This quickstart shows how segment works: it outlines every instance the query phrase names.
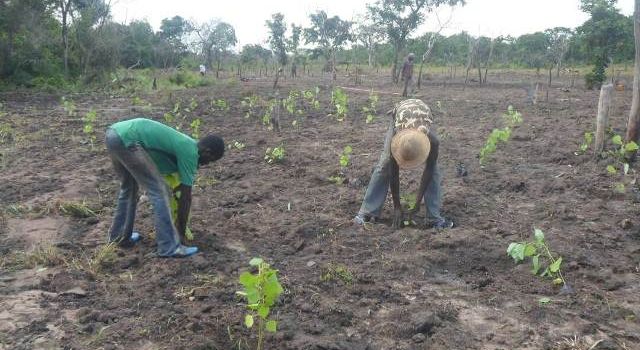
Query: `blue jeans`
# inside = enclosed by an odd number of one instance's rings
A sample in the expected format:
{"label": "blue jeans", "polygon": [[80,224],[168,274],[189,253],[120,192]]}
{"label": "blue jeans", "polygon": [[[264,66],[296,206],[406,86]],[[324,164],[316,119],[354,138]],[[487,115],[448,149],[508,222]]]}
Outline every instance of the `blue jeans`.
{"label": "blue jeans", "polygon": [[[373,172],[360,209],[358,214],[362,216],[369,216],[379,218],[386,199],[390,184],[391,152],[390,150],[391,140],[394,134],[394,123],[392,119],[385,137],[384,147],[378,163]],[[438,166],[436,165],[431,182],[427,186],[423,195],[427,217],[437,221],[443,219],[440,213],[442,203],[441,174]],[[431,132],[437,137],[434,130]]]}
{"label": "blue jeans", "polygon": [[119,135],[112,129],[106,129],[106,146],[112,160],[114,168],[121,180],[121,185],[115,214],[112,225],[109,231],[109,242],[115,242],[129,239],[132,235],[138,198],[138,192],[140,185],[147,190],[153,208],[158,254],[162,256],[168,256],[173,254],[181,243],[176,229],[172,222],[169,204],[168,189],[156,166],[147,153],[140,145],[133,145],[129,147],[125,147]]}

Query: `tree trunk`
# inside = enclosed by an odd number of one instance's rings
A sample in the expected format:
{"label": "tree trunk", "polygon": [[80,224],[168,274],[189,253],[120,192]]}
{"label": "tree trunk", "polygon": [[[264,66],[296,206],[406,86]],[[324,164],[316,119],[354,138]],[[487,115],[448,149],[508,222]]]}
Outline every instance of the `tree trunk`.
{"label": "tree trunk", "polygon": [[627,127],[626,138],[627,142],[631,141],[638,142],[638,127],[640,123],[640,0],[634,0],[634,26],[635,48],[635,55],[634,76],[632,98],[632,102]]}
{"label": "tree trunk", "polygon": [[220,58],[218,58],[216,64],[216,79],[220,78],[219,77],[220,68],[221,62]]}
{"label": "tree trunk", "polygon": [[337,79],[336,59],[336,54],[334,50],[331,55],[331,59],[332,71],[333,81],[336,81]]}
{"label": "tree trunk", "polygon": [[394,52],[394,56],[392,68],[391,74],[392,72],[392,81],[395,85],[398,81],[397,74],[396,74],[398,66],[399,47],[400,46],[396,46]]}
{"label": "tree trunk", "polygon": [[596,131],[594,148],[595,156],[601,154],[604,149],[605,131],[607,127],[609,114],[611,103],[612,96],[613,86],[612,84],[602,85],[601,89],[598,107],[597,122],[597,127]]}
{"label": "tree trunk", "polygon": [[549,67],[548,76],[548,84],[547,88],[545,101],[548,102],[549,100],[549,92],[551,88],[552,78],[552,74],[553,66],[551,66]]}

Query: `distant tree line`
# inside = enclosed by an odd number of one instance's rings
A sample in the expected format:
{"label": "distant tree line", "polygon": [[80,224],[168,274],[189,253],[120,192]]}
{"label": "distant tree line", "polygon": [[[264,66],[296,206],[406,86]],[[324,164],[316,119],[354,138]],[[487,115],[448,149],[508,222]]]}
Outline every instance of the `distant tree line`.
{"label": "distant tree line", "polygon": [[440,35],[440,31],[416,35],[415,31],[422,24],[433,19],[433,10],[438,7],[464,4],[463,0],[380,0],[367,6],[366,13],[358,22],[347,21],[320,11],[310,15],[310,26],[306,28],[287,23],[283,15],[276,12],[264,25],[269,38],[267,45],[251,44],[234,51],[237,41],[233,26],[217,19],[197,24],[178,16],[162,20],[160,28],[155,31],[148,22],[136,20],[124,25],[112,21],[110,2],[103,0],[0,0],[0,82],[28,86],[43,84],[61,86],[68,82],[92,83],[108,79],[119,68],[192,68],[204,63],[217,78],[222,70],[232,71],[236,74],[271,75],[277,79],[282,73],[294,76],[308,73],[311,66],[318,66],[335,77],[338,65],[381,67],[391,67],[391,79],[397,80],[399,70],[397,66],[404,55],[413,51],[421,64],[466,68],[466,74],[477,71],[481,82],[486,79],[489,68],[504,67],[524,67],[553,72],[558,76],[563,68],[578,65],[593,65],[593,71],[585,78],[596,86],[605,79],[606,69],[612,63],[633,61],[634,54],[633,18],[619,13],[615,6],[615,0],[582,0],[582,10],[591,17],[577,29],[555,28],[516,37],[475,37],[465,32],[447,36]]}

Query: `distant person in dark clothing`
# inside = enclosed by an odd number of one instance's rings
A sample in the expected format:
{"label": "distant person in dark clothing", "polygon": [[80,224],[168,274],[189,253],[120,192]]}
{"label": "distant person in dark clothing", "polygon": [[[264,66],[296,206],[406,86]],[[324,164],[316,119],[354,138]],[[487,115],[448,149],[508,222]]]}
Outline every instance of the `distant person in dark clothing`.
{"label": "distant person in dark clothing", "polygon": [[401,81],[404,81],[404,89],[402,94],[403,98],[408,96],[409,89],[410,87],[413,93],[413,71],[414,57],[415,57],[413,53],[409,53],[407,57],[404,62],[401,73]]}

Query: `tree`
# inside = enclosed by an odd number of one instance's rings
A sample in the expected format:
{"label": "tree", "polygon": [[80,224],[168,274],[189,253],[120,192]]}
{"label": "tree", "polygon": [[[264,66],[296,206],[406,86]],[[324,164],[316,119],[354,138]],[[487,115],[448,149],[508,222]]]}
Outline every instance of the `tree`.
{"label": "tree", "polygon": [[612,59],[613,54],[624,47],[625,38],[629,39],[628,22],[631,20],[625,16],[620,14],[618,10],[615,6],[616,0],[582,0],[582,10],[591,15],[590,17],[584,24],[577,28],[577,33],[581,36],[583,48],[594,67],[592,71],[585,77],[588,88],[599,87],[605,79],[605,72]]}
{"label": "tree", "polygon": [[573,33],[571,29],[563,27],[557,27],[545,30],[545,35],[547,36],[547,40],[549,44],[548,53],[552,62],[556,68],[556,76],[559,77],[560,70],[565,56],[568,50],[571,37]]}
{"label": "tree", "polygon": [[[272,52],[258,44],[251,44],[243,46],[243,47],[240,53],[240,60],[242,64],[249,64],[253,63],[257,64],[261,62],[263,63],[265,74],[266,76],[267,66],[272,56]],[[262,70],[260,70],[259,74],[262,75]]]}
{"label": "tree", "polygon": [[314,14],[310,14],[311,27],[304,29],[305,42],[310,43],[317,44],[329,64],[328,67],[332,72],[333,80],[336,80],[336,53],[344,44],[352,39],[350,32],[352,23],[341,19],[337,16],[329,17],[325,11],[319,11]]}
{"label": "tree", "polygon": [[282,13],[276,13],[272,15],[272,20],[267,20],[266,25],[269,30],[269,38],[268,40],[272,50],[276,57],[279,68],[277,68],[273,88],[276,89],[280,74],[284,69],[284,67],[287,63],[287,50],[285,36],[287,26]]}
{"label": "tree", "polygon": [[287,41],[287,47],[288,51],[292,53],[291,77],[293,78],[297,76],[297,65],[299,58],[298,50],[300,43],[300,39],[302,31],[302,26],[296,26],[293,22],[291,26],[292,32],[291,37]]}
{"label": "tree", "polygon": [[465,0],[377,0],[374,5],[367,5],[367,7],[372,19],[376,25],[385,29],[387,38],[394,48],[394,53],[392,71],[392,80],[397,84],[399,71],[397,69],[400,53],[405,49],[408,37],[419,25],[423,23],[425,18],[423,12],[432,11],[439,6],[443,4],[447,4],[451,6],[458,4],[464,4]]}
{"label": "tree", "polygon": [[373,67],[375,59],[375,53],[376,47],[379,41],[384,37],[384,33],[367,18],[358,23],[355,32],[355,40],[360,43],[366,48],[367,52],[367,63],[369,68]]}
{"label": "tree", "polygon": [[189,22],[179,16],[175,16],[171,18],[166,18],[162,20],[156,50],[162,58],[163,66],[164,67],[177,65],[187,50],[187,48],[183,40],[186,35],[193,31],[193,29]]}
{"label": "tree", "polygon": [[633,85],[632,100],[627,127],[626,138],[627,142],[633,141],[637,143],[639,137],[638,128],[640,124],[640,0],[634,0],[634,12],[633,16],[634,22],[635,52],[634,79]]}
{"label": "tree", "polygon": [[69,40],[68,36],[69,22],[69,18],[72,14],[72,0],[57,0],[57,4],[59,8],[61,16],[62,24],[62,37],[64,53],[63,59],[64,61],[64,75],[65,79],[68,78],[68,62]]}
{"label": "tree", "polygon": [[137,66],[148,67],[152,66],[154,63],[154,48],[155,36],[153,30],[148,22],[144,21],[134,21],[124,28],[124,35],[120,63],[127,67]]}
{"label": "tree", "polygon": [[215,20],[210,21],[205,23],[192,25],[199,40],[200,51],[202,54],[209,67],[213,67],[214,59],[216,63],[216,78],[219,78],[219,74],[222,58],[225,53],[227,53],[229,48],[237,43],[237,41],[234,28],[229,24]]}

